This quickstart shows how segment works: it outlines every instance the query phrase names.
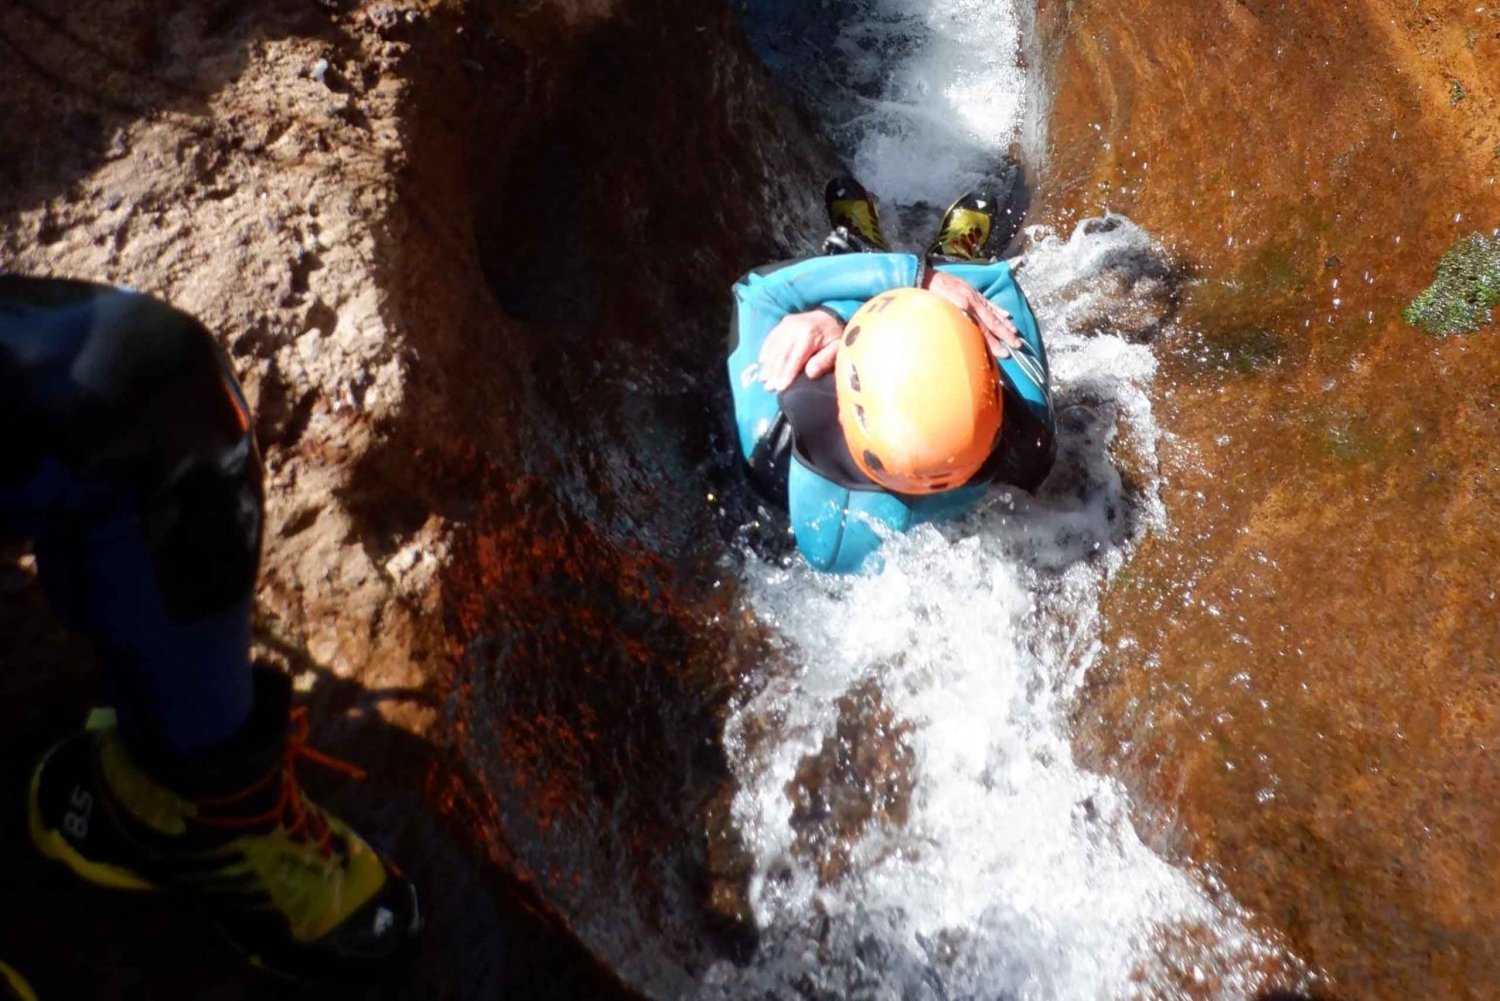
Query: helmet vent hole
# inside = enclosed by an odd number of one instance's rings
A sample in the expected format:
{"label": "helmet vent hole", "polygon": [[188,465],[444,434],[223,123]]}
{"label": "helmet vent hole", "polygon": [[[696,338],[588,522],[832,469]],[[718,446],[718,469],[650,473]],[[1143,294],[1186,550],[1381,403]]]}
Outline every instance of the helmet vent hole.
{"label": "helmet vent hole", "polygon": [[873,451],[866,449],[863,453],[863,459],[866,466],[871,470],[877,473],[884,471],[884,466],[881,460]]}
{"label": "helmet vent hole", "polygon": [[846,347],[851,346],[855,343],[861,333],[859,325],[856,325],[848,329],[843,342]]}
{"label": "helmet vent hole", "polygon": [[856,413],[856,417],[861,429],[868,432],[868,426],[864,406],[856,405],[855,409]]}
{"label": "helmet vent hole", "polygon": [[851,391],[859,392],[861,387],[857,369],[851,365],[849,371],[848,384]]}

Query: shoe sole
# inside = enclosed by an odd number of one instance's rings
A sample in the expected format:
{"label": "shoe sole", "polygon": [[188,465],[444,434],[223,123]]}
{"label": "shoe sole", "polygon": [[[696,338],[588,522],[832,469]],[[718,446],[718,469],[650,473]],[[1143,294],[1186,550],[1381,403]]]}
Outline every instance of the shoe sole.
{"label": "shoe sole", "polygon": [[261,954],[248,948],[230,929],[209,917],[209,921],[225,943],[249,965],[267,975],[287,983],[313,987],[345,987],[360,986],[409,960],[418,935],[426,924],[418,908],[415,886],[407,886],[415,918],[402,948],[389,956],[371,961],[371,967],[342,976],[332,972],[323,976],[267,961]]}
{"label": "shoe sole", "polygon": [[[985,251],[989,249],[996,227],[996,209],[989,212],[977,209],[960,208],[962,202],[980,193],[977,189],[965,193],[956,198],[941,217],[937,237],[930,246],[928,251],[929,255],[943,255],[966,261],[979,261],[995,258],[985,256]],[[964,254],[954,254],[953,250],[962,248],[950,248],[947,244],[954,238],[946,236],[959,211],[982,217],[984,238],[980,241],[978,256],[971,257]],[[997,204],[992,193],[982,192],[993,206]]]}
{"label": "shoe sole", "polygon": [[92,884],[115,890],[131,892],[160,892],[161,888],[133,871],[120,866],[94,861],[81,854],[59,831],[48,828],[41,817],[40,790],[42,773],[61,743],[51,748],[34,770],[29,784],[28,805],[28,828],[33,845],[40,854],[65,866],[81,879]]}

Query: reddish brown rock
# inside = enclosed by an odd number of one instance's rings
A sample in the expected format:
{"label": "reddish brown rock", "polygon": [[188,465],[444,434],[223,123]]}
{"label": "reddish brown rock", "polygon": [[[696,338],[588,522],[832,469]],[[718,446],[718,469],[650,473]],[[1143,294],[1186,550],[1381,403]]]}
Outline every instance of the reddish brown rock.
{"label": "reddish brown rock", "polygon": [[1059,219],[1112,207],[1157,232],[1197,273],[1185,291],[1183,333],[1159,344],[1158,414],[1174,437],[1162,456],[1171,533],[1147,541],[1106,604],[1111,640],[1136,642],[1107,659],[1080,714],[1097,762],[1108,762],[1176,813],[1189,855],[1214,867],[1238,898],[1283,930],[1342,997],[1491,997],[1500,983],[1500,841],[1497,692],[1500,651],[1495,554],[1499,552],[1500,328],[1442,341],[1407,326],[1399,316],[1454,238],[1500,225],[1500,17],[1484,4],[1371,2],[1333,7],[1259,2],[1173,3],[1129,11],[1099,4],[1043,5],[1057,47],[1051,169],[1041,189]]}

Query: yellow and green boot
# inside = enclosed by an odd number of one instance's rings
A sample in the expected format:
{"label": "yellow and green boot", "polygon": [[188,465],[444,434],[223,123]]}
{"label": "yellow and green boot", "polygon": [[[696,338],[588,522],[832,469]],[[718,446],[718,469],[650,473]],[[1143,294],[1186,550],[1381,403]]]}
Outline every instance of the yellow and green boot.
{"label": "yellow and green boot", "polygon": [[281,672],[256,668],[256,703],[250,719],[228,740],[188,759],[126,744],[110,710],[96,710],[85,729],[56,745],[37,766],[30,785],[29,827],[36,848],[93,884],[118,890],[167,891],[199,906],[256,965],[299,980],[346,982],[375,976],[404,954],[423,924],[414,889],[405,876],[345,823],[310,800],[298,786],[293,767],[300,757],[353,773],[359,771],[306,746],[306,713],[290,711],[290,682]]}
{"label": "yellow and green boot", "polygon": [[967,261],[986,261],[994,259],[999,248],[994,246],[998,237],[996,219],[1000,207],[992,190],[981,189],[965,193],[955,200],[942,217],[937,238],[929,248],[928,256]]}
{"label": "yellow and green boot", "polygon": [[825,253],[867,250],[883,251],[889,248],[882,231],[875,199],[857,180],[850,176],[840,176],[829,181],[825,188],[825,206],[833,231],[825,242]]}

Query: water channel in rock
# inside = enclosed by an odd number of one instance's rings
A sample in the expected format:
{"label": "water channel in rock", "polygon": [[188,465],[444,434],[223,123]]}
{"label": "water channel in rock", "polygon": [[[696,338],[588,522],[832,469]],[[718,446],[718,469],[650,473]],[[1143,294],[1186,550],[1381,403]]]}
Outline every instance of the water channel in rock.
{"label": "water channel in rock", "polygon": [[[1071,719],[1081,687],[1100,650],[1100,596],[1143,536],[1166,528],[1151,384],[1159,368],[1151,341],[1172,323],[1177,291],[1173,263],[1151,234],[1121,216],[1104,216],[1059,233],[1033,226],[1014,265],[1046,332],[1060,433],[1058,466],[1036,497],[997,489],[980,512],[952,526],[893,539],[881,574],[841,580],[751,557],[741,569],[748,606],[785,644],[785,665],[737,705],[725,738],[739,786],[733,817],[756,858],[751,897],[761,931],[760,949],[745,967],[721,962],[704,978],[701,997],[926,998],[1247,997],[1306,978],[1296,958],[1207,872],[1166,860],[1142,842],[1136,824],[1171,821],[1116,780],[1074,763]],[[898,242],[918,246],[948,200],[1004,170],[1007,156],[1020,155],[1031,178],[1047,176],[1038,158],[1046,111],[1023,59],[1032,12],[1021,5],[939,0],[912,6],[868,0],[817,7],[744,2],[740,8],[755,45],[897,222]]]}

